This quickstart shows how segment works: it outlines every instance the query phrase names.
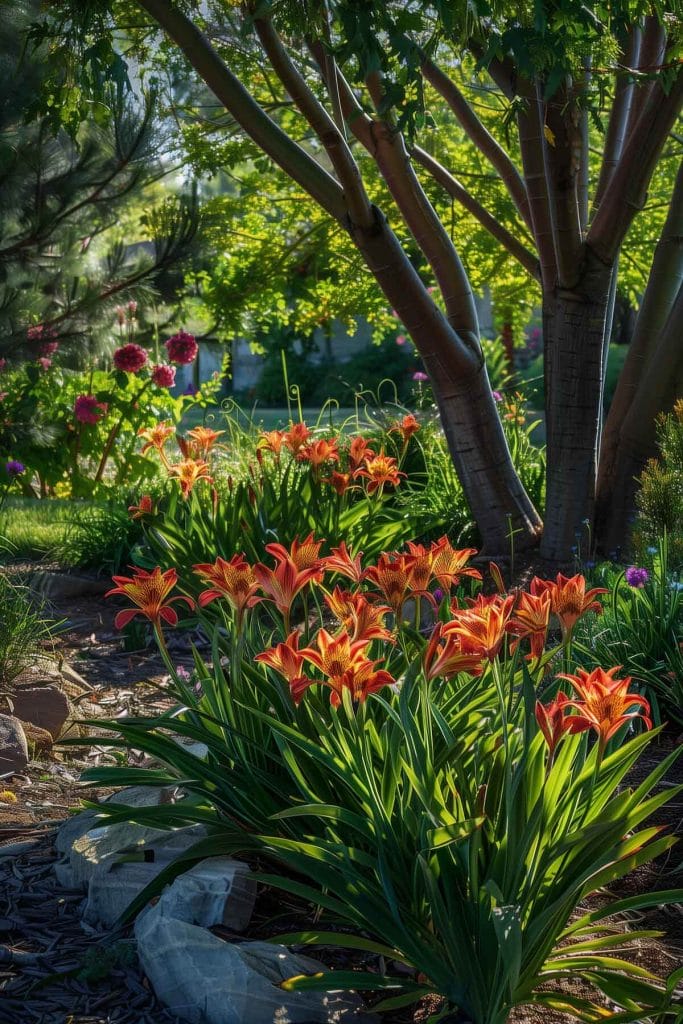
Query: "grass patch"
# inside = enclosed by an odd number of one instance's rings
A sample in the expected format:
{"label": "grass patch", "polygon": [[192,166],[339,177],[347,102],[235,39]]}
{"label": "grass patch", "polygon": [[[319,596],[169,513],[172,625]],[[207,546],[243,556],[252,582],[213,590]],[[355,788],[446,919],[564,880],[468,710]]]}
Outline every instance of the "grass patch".
{"label": "grass patch", "polygon": [[0,515],[0,561],[5,563],[14,561],[54,559],[56,550],[64,540],[74,519],[74,502],[56,499],[40,500],[9,498]]}

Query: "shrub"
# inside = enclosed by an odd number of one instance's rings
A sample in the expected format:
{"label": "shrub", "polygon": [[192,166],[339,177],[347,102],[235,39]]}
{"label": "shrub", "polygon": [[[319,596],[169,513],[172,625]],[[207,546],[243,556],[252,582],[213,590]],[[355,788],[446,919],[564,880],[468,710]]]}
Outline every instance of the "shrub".
{"label": "shrub", "polygon": [[0,571],[0,684],[9,685],[26,669],[30,667],[44,652],[44,644],[51,640],[55,626],[54,622],[43,616],[41,609],[34,606],[25,587],[14,582],[4,573]]}
{"label": "shrub", "polygon": [[679,567],[683,564],[683,399],[678,399],[671,414],[660,416],[658,420],[658,439],[659,457],[649,461],[640,478],[640,488],[636,497],[638,513],[633,535],[635,549],[642,559],[647,547],[656,546],[664,533],[668,537],[668,555],[672,565]]}
{"label": "shrub", "polygon": [[[558,616],[566,658],[577,619],[601,607],[581,576],[532,581],[530,592],[463,599],[463,588],[480,574],[468,564],[472,550],[454,551],[445,538],[427,548],[411,544],[407,552],[384,554],[369,567],[342,549],[320,558],[321,543],[309,538],[288,548],[272,545],[275,565],[252,566],[242,557],[195,567],[203,586],[195,613],[212,641],[212,666],[196,655],[193,681],[176,672],[165,645],[164,628],[177,622],[174,569],[118,578],[116,591],[134,604],[116,616],[119,627],[139,614],[152,622],[180,703],[173,713],[159,717],[116,719],[112,745],[146,752],[160,768],[90,768],[86,778],[100,785],[178,784],[186,795],[176,803],[152,808],[101,807],[108,821],[135,820],[167,829],[188,822],[205,822],[210,835],[156,879],[160,887],[189,860],[220,853],[251,854],[278,869],[258,877],[320,907],[315,929],[274,938],[278,941],[357,947],[377,957],[378,971],[329,972],[289,980],[288,987],[389,990],[383,1008],[403,1006],[433,991],[475,1024],[504,1024],[514,1006],[534,1002],[594,1022],[607,1012],[591,998],[562,992],[558,986],[575,977],[625,1010],[614,1018],[625,1021],[666,1010],[672,992],[646,969],[612,954],[612,948],[650,933],[615,934],[606,916],[678,898],[682,893],[650,893],[575,914],[583,899],[666,850],[675,840],[641,824],[682,787],[649,795],[679,752],[674,752],[633,791],[621,784],[653,734],[627,737],[635,717],[647,719],[649,708],[615,669],[563,674],[564,690],[548,703],[537,701],[536,690],[561,648],[547,645],[550,615]],[[405,620],[421,622],[420,603],[439,617],[424,635]],[[205,760],[174,742],[179,735],[206,743]],[[407,968],[400,976],[385,969],[392,961]],[[207,618],[205,609],[215,607],[221,622]]]}

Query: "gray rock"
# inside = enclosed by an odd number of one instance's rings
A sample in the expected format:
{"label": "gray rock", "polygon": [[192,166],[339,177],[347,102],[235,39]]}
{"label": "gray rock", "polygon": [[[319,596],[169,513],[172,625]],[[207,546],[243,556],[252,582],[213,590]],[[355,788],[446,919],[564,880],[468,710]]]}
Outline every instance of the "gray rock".
{"label": "gray rock", "polygon": [[50,733],[54,741],[58,738],[70,713],[70,705],[67,697],[56,685],[47,685],[32,687],[20,687],[10,696],[16,717]]}
{"label": "gray rock", "polygon": [[21,724],[15,716],[0,714],[0,776],[5,776],[14,773],[19,773],[27,766],[29,759],[27,741]]}
{"label": "gray rock", "polygon": [[150,883],[175,859],[194,845],[207,834],[203,826],[196,826],[165,833],[162,838],[149,843],[145,843],[141,854],[146,860],[119,861],[122,851],[108,856],[96,867],[90,879],[83,917],[87,924],[111,927],[146,886]]}
{"label": "gray rock", "polygon": [[281,982],[297,974],[318,973],[322,967],[320,962],[292,953],[285,947],[263,942],[227,943],[205,929],[178,919],[164,916],[163,898],[139,916],[135,926],[140,962],[157,996],[173,1013],[194,1024],[345,1024],[367,1024],[376,1019],[363,1012],[363,1005],[358,996],[349,993],[287,992],[278,987]]}
{"label": "gray rock", "polygon": [[222,925],[236,931],[242,931],[247,927],[252,915],[256,897],[256,883],[247,865],[231,858],[219,856],[204,860],[195,865],[177,879],[162,895],[164,916],[171,917],[207,928],[217,925]]}
{"label": "gray rock", "polygon": [[101,595],[112,586],[108,580],[46,571],[34,572],[31,578],[31,589],[41,598],[56,602],[88,595]]}

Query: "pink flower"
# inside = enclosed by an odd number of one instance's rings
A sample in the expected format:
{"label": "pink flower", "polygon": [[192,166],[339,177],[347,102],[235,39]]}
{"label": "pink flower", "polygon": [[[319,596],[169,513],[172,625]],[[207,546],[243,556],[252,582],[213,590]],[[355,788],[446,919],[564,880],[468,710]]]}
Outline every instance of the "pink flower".
{"label": "pink flower", "polygon": [[117,318],[118,325],[124,325],[126,320],[126,311],[124,307],[119,305],[115,310]]}
{"label": "pink flower", "polygon": [[503,401],[503,397],[500,391],[496,390],[495,389],[492,393],[495,401],[498,403],[502,401]]}
{"label": "pink flower", "polygon": [[37,361],[41,366],[43,370],[47,370],[51,367],[52,363],[52,359],[45,357],[40,357]]}
{"label": "pink flower", "polygon": [[40,339],[42,335],[43,329],[43,324],[38,324],[27,327],[27,339],[30,341],[35,341]]}
{"label": "pink flower", "polygon": [[160,387],[170,388],[174,386],[175,382],[176,369],[172,366],[163,364],[153,366],[151,375],[153,383]]}
{"label": "pink flower", "polygon": [[421,371],[416,371],[412,376],[412,380],[416,382],[425,382],[429,379],[427,374]]}
{"label": "pink flower", "polygon": [[399,335],[398,334],[395,340],[396,340],[396,344],[401,346],[405,344],[406,342],[406,336],[402,334]]}
{"label": "pink flower", "polygon": [[106,413],[108,409],[107,403],[98,402],[94,395],[84,395],[77,396],[74,406],[74,411],[77,421],[88,424],[96,424]]}
{"label": "pink flower", "polygon": [[1,392],[0,393],[0,402],[5,400],[4,399],[7,397],[8,393],[9,392],[3,391]]}
{"label": "pink flower", "polygon": [[119,348],[114,352],[113,359],[114,364],[117,369],[125,372],[136,373],[146,365],[148,358],[146,351],[140,346],[134,343],[130,343]]}
{"label": "pink flower", "polygon": [[130,300],[127,305],[127,309],[130,317],[133,318],[136,314],[138,303],[134,300]]}
{"label": "pink flower", "polygon": [[7,365],[7,360],[3,358],[0,358],[0,371],[4,370]]}
{"label": "pink flower", "polygon": [[198,346],[193,335],[181,330],[175,335],[168,339],[165,343],[170,361],[177,364],[188,364],[194,361],[198,352]]}
{"label": "pink flower", "polygon": [[42,343],[39,349],[40,355],[44,357],[49,357],[57,351],[59,347],[59,343],[56,341]]}

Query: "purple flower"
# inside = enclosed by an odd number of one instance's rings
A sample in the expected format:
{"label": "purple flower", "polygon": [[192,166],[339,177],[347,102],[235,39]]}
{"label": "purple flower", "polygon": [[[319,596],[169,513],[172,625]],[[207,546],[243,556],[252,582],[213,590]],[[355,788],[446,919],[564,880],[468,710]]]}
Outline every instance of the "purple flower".
{"label": "purple flower", "polygon": [[492,393],[495,401],[498,402],[502,402],[503,400],[503,396],[501,392],[495,389]]}
{"label": "purple flower", "polygon": [[439,603],[443,600],[444,592],[441,588],[436,588],[433,595],[436,602]]}
{"label": "purple flower", "polygon": [[416,382],[425,382],[429,379],[427,374],[421,371],[416,371],[412,376],[412,380]]}
{"label": "purple flower", "polygon": [[24,464],[17,460],[9,460],[5,466],[5,470],[10,477],[17,477],[25,472],[25,468]]}
{"label": "purple flower", "polygon": [[630,587],[641,589],[643,588],[649,579],[649,571],[645,568],[631,566],[625,570],[625,578]]}

